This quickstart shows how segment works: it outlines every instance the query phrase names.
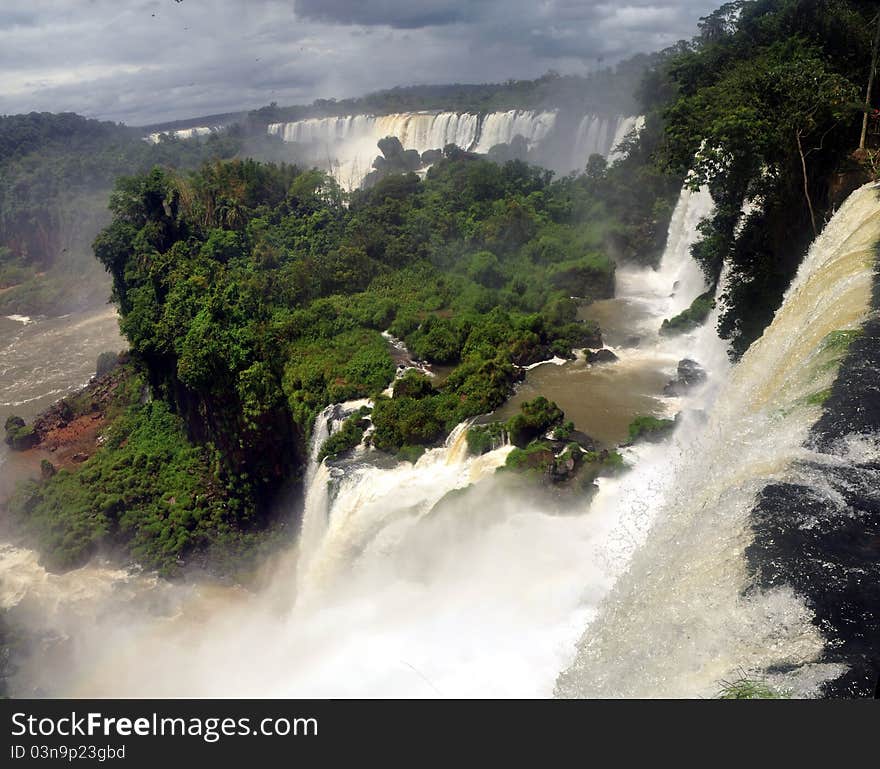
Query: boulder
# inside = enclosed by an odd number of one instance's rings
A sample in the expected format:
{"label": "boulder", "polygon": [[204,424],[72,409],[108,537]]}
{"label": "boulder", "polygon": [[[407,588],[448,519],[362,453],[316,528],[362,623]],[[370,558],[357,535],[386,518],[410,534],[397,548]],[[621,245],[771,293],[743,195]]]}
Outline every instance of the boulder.
{"label": "boulder", "polygon": [[606,348],[593,351],[589,350],[586,353],[586,361],[591,364],[608,363],[614,362],[618,360],[618,357],[610,350]]}
{"label": "boulder", "polygon": [[664,394],[668,396],[680,396],[695,386],[705,381],[707,375],[705,371],[695,360],[685,358],[680,361],[677,368],[677,375],[675,379],[669,381],[664,388]]}
{"label": "boulder", "polygon": [[443,153],[442,149],[430,149],[424,151],[421,155],[421,163],[424,165],[430,165],[437,162],[443,158]]}

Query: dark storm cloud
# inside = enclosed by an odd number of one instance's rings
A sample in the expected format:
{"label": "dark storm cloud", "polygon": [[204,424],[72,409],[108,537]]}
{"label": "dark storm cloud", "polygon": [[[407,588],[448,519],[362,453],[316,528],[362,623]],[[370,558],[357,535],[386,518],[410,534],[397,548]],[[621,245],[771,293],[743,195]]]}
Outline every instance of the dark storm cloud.
{"label": "dark storm cloud", "polygon": [[582,72],[639,51],[657,50],[695,32],[697,19],[715,7],[721,0],[619,0],[615,2],[577,2],[573,0],[422,0],[183,0],[32,0],[17,11],[0,10],[0,113],[40,110],[65,110],[137,124],[254,107],[273,101],[283,104],[308,102],[318,97],[346,97],[397,84],[490,81],[538,76],[550,68],[565,72]]}

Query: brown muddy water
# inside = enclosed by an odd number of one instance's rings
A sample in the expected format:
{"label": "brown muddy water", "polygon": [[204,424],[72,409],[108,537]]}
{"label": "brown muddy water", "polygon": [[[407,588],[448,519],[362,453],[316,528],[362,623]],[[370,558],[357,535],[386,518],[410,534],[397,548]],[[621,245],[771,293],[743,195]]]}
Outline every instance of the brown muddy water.
{"label": "brown muddy water", "polygon": [[675,412],[674,402],[662,397],[663,386],[673,377],[679,358],[677,352],[667,351],[656,345],[658,326],[657,318],[646,304],[630,297],[623,297],[599,301],[582,308],[579,313],[580,319],[596,321],[602,329],[603,341],[619,357],[616,362],[589,364],[581,354],[573,361],[544,363],[527,371],[525,381],[519,385],[514,396],[492,416],[498,419],[507,419],[517,413],[521,404],[540,395],[556,402],[577,428],[607,447],[627,440],[629,425],[635,415],[669,416]]}
{"label": "brown muddy water", "polygon": [[[115,307],[106,306],[94,310],[54,318],[42,316],[0,316],[0,425],[10,415],[17,415],[29,421],[55,401],[86,384],[95,371],[97,358],[101,352],[126,350],[127,345],[120,335]],[[34,474],[34,464],[31,455],[24,456],[11,451],[0,441],[0,500],[6,498],[17,481]]]}

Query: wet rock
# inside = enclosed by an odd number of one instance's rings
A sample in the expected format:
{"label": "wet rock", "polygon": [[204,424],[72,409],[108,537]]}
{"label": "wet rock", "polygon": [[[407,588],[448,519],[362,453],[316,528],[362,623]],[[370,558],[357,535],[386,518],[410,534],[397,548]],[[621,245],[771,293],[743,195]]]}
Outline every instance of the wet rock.
{"label": "wet rock", "polygon": [[704,369],[694,360],[686,358],[680,361],[677,368],[677,375],[675,379],[669,381],[664,388],[664,394],[668,396],[678,396],[682,395],[695,386],[705,381],[707,375]]}
{"label": "wet rock", "polygon": [[39,434],[35,431],[33,426],[27,426],[24,420],[20,417],[14,415],[7,418],[5,422],[5,441],[13,450],[22,451],[32,448],[39,443],[40,438]]}
{"label": "wet rock", "polygon": [[589,350],[586,353],[586,358],[587,362],[592,364],[603,363],[609,363],[617,361],[618,357],[610,350],[606,348],[603,348],[595,351]]}
{"label": "wet rock", "polygon": [[52,477],[57,473],[57,469],[53,463],[46,459],[42,459],[40,465],[41,473],[41,477],[46,480]]}
{"label": "wet rock", "polygon": [[628,337],[624,340],[623,346],[628,348],[632,348],[640,346],[641,341],[641,337],[633,335]]}
{"label": "wet rock", "polygon": [[575,442],[587,451],[596,451],[597,445],[595,440],[584,432],[577,430],[571,432],[568,440]]}
{"label": "wet rock", "polygon": [[442,159],[443,155],[442,149],[430,149],[424,151],[421,155],[421,162],[425,165],[430,165],[437,162]]}

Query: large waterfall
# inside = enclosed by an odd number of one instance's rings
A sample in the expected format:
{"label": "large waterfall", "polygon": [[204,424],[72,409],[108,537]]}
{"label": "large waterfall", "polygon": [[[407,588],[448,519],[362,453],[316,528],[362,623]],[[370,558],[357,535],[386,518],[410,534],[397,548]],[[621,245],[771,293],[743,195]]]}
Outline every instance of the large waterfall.
{"label": "large waterfall", "polygon": [[536,159],[560,172],[582,170],[591,154],[612,155],[614,149],[630,131],[640,128],[640,119],[635,117],[586,114],[578,120],[563,119],[558,111],[510,110],[478,114],[437,111],[397,113],[383,116],[359,115],[307,119],[269,125],[268,133],[282,137],[283,141],[300,144],[312,161],[327,166],[345,186],[356,187],[371,169],[373,161],[378,154],[377,141],[388,136],[397,136],[404,148],[424,152],[454,144],[465,150],[486,153],[495,145],[508,143],[520,135]]}
{"label": "large waterfall", "polygon": [[414,463],[396,463],[363,446],[343,462],[317,462],[319,446],[355,403],[330,407],[315,424],[300,541],[268,566],[264,587],[252,592],[198,581],[182,586],[98,563],[58,576],[45,573],[30,550],[0,546],[1,604],[12,620],[37,638],[12,681],[13,694],[163,696],[551,696],[709,696],[741,670],[775,676],[780,686],[799,696],[815,694],[820,683],[841,673],[844,663],[829,660],[811,609],[788,583],[758,584],[746,556],[754,537],[750,522],[756,497],[769,483],[817,484],[812,465],[836,462],[805,441],[821,410],[812,396],[828,387],[836,375],[829,334],[861,325],[869,311],[876,242],[880,239],[880,198],[868,186],[854,193],[815,241],[772,324],[738,364],[731,366],[713,325],[719,308],[704,326],[680,336],[659,335],[660,322],[682,310],[707,286],[690,254],[699,221],[713,210],[708,192],[683,190],[672,217],[665,254],[658,269],[620,267],[617,273],[617,308],[630,325],[615,335],[637,334],[641,343],[617,348],[619,372],[647,367],[672,377],[681,358],[695,358],[708,373],[705,383],[683,394],[656,395],[663,409],[681,417],[672,438],[623,450],[630,472],[601,480],[593,498],[580,497],[564,515],[511,487],[496,471],[509,453],[505,446],[476,458],[466,452],[466,423]]}
{"label": "large waterfall", "polygon": [[582,637],[574,663],[558,678],[557,693],[562,696],[712,696],[722,680],[736,679],[740,670],[754,675],[774,671],[772,681],[793,694],[814,694],[819,683],[840,673],[840,668],[823,663],[824,641],[803,599],[784,583],[758,590],[750,574],[744,554],[753,537],[750,514],[758,492],[769,482],[804,481],[805,461],[826,461],[804,443],[820,411],[812,396],[826,388],[835,376],[827,340],[836,331],[858,328],[869,312],[876,244],[880,238],[880,199],[873,185],[855,192],[813,244],[771,325],[731,372],[708,413],[691,415],[654,461],[641,464],[622,484],[633,488],[659,476],[662,490],[653,504],[645,505],[643,493],[628,493],[617,514],[639,531],[654,522],[649,534]]}

